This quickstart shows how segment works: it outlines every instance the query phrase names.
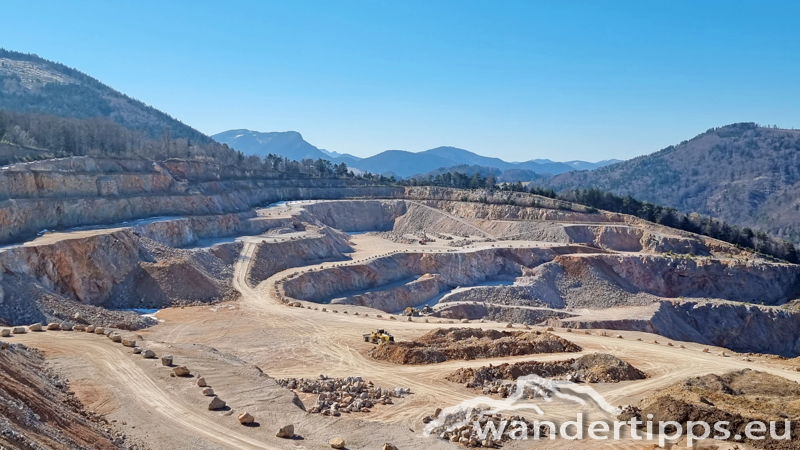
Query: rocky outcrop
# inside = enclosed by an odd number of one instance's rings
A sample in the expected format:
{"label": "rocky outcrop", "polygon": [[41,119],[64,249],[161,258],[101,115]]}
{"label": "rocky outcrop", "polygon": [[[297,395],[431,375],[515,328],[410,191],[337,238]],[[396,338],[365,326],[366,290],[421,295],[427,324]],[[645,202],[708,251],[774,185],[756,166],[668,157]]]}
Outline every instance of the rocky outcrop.
{"label": "rocky outcrop", "polygon": [[556,258],[553,263],[562,267],[568,276],[580,279],[585,272],[595,269],[619,280],[621,285],[628,290],[633,289],[661,297],[687,297],[718,298],[771,305],[782,304],[792,299],[798,294],[800,286],[800,266],[788,264],[743,261],[737,259],[681,258],[651,255],[564,255]]}

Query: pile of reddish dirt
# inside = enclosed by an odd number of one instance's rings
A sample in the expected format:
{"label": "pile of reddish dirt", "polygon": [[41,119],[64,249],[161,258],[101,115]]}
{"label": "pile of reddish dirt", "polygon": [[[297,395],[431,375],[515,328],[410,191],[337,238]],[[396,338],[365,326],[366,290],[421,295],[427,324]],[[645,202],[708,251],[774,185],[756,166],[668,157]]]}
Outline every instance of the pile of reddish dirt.
{"label": "pile of reddish dirt", "polygon": [[20,344],[0,343],[0,427],[0,449],[75,449],[79,448],[108,449],[128,448],[121,437],[115,438],[104,429],[102,418],[86,413],[81,403],[67,387],[66,383],[46,368],[43,359],[39,353]]}
{"label": "pile of reddish dirt", "polygon": [[491,365],[478,368],[462,368],[447,376],[448,380],[459,383],[464,383],[469,387],[480,387],[498,380],[515,380],[521,376],[536,375],[545,378],[556,378],[569,377],[569,379],[579,381],[612,383],[622,381],[646,379],[646,374],[624,361],[612,355],[595,353],[578,358],[552,362],[528,361],[510,364],[506,363],[495,366]]}
{"label": "pile of reddish dirt", "polygon": [[[800,384],[772,374],[744,369],[719,376],[714,374],[693,378],[672,386],[642,400],[638,407],[630,407],[620,417],[623,421],[635,417],[641,418],[653,414],[653,422],[664,421],[674,421],[682,424],[685,430],[686,421],[704,421],[713,427],[717,422],[730,422],[725,427],[731,434],[731,442],[737,434],[745,438],[734,442],[745,443],[761,449],[797,449],[800,436]],[[768,432],[757,434],[766,437],[762,440],[748,439],[744,429],[751,421],[760,421],[767,424]],[[791,435],[790,440],[772,439],[768,422],[775,421],[777,436],[783,436],[787,419],[790,425]],[[701,434],[699,427],[696,434]]]}
{"label": "pile of reddish dirt", "polygon": [[414,341],[406,342],[385,342],[368,353],[373,358],[400,364],[426,364],[443,362],[449,360],[470,360],[474,359],[546,353],[577,352],[583,350],[578,345],[552,334],[539,332],[485,330],[473,328],[452,328],[435,330]]}
{"label": "pile of reddish dirt", "polygon": [[614,382],[636,380],[641,380],[647,378],[646,374],[625,361],[609,354],[597,353],[579,357],[571,366],[571,370],[578,374],[580,379],[592,382]]}

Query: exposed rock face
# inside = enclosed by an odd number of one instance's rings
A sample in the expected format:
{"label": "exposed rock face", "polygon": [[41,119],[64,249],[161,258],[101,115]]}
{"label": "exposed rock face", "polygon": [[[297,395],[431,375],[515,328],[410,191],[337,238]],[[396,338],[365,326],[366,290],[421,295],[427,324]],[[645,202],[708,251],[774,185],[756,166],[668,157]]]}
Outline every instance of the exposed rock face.
{"label": "exposed rock face", "polygon": [[255,285],[278,272],[288,268],[308,265],[325,261],[348,259],[342,252],[352,252],[353,250],[347,243],[344,236],[337,235],[332,229],[320,235],[306,237],[296,240],[281,240],[277,242],[272,242],[267,238],[259,244],[256,252],[253,256],[248,275],[248,281],[251,285]]}
{"label": "exposed rock face", "polygon": [[564,319],[574,316],[567,312],[555,311],[548,309],[537,309],[524,306],[520,307],[501,305],[488,305],[481,303],[462,303],[448,302],[442,307],[437,309],[436,316],[448,319],[455,319],[470,320],[485,319],[500,322],[507,322],[527,324],[537,324],[554,319]]}
{"label": "exposed rock face", "polygon": [[549,324],[566,327],[640,331],[657,334],[679,341],[686,341],[729,348],[735,351],[774,354],[792,357],[800,356],[800,337],[797,332],[800,327],[800,313],[777,308],[718,301],[701,302],[677,301],[661,301],[649,316],[636,319],[624,319],[584,321],[579,318],[547,321]]}
{"label": "exposed rock face", "polygon": [[161,164],[144,161],[81,157],[72,157],[11,166],[5,175],[14,179],[0,186],[11,186],[6,193],[0,192],[0,197],[12,199],[0,202],[0,243],[10,242],[34,234],[43,229],[55,229],[92,224],[115,223],[149,217],[184,215],[215,215],[244,212],[256,205],[284,200],[309,198],[332,199],[363,196],[385,198],[402,197],[402,188],[355,186],[342,180],[233,180],[223,181],[225,177],[238,176],[242,174],[227,173],[219,166],[199,163],[167,161]]}
{"label": "exposed rock face", "polygon": [[[440,282],[450,286],[479,284],[489,278],[502,275],[509,276],[519,276],[525,267],[531,267],[553,258],[555,254],[552,250],[535,248],[521,249],[492,248],[466,252],[440,253],[403,253],[377,258],[365,264],[350,265],[342,267],[329,268],[299,275],[284,282],[283,287],[287,295],[294,298],[319,302],[323,302],[351,291],[361,291],[418,277],[427,274],[437,274],[436,283]],[[388,311],[402,310],[400,301],[393,305],[382,298],[378,303],[387,307]]]}
{"label": "exposed rock face", "polygon": [[398,286],[383,288],[377,291],[366,292],[342,298],[332,299],[331,304],[348,304],[370,307],[390,312],[403,310],[407,307],[418,305],[434,297],[444,290],[447,286],[443,281],[441,275],[425,274],[420,277]]}
{"label": "exposed rock face", "polygon": [[634,289],[662,297],[708,297],[773,305],[785,303],[797,295],[800,284],[800,265],[778,264],[717,259],[689,259],[660,256],[628,255],[563,255],[555,259],[553,263],[562,266],[568,275],[578,278],[586,271],[595,268],[621,280]]}
{"label": "exposed rock face", "polygon": [[311,216],[302,217],[312,223],[317,220],[322,224],[348,232],[369,231],[385,231],[392,230],[396,219],[407,212],[406,202],[394,200],[376,201],[351,201],[321,202],[304,205],[303,209]]}

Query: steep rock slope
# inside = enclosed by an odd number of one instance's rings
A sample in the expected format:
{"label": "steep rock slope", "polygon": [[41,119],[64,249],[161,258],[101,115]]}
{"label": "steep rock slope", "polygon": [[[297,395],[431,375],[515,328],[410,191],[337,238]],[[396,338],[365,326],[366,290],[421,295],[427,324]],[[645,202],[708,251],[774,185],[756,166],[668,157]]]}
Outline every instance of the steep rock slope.
{"label": "steep rock slope", "polygon": [[87,414],[79,400],[68,389],[68,384],[47,368],[40,353],[23,345],[0,342],[0,394],[0,449],[45,449],[64,450],[80,448],[89,448],[106,450],[127,448],[122,439],[115,441],[115,437],[105,431],[98,417]]}

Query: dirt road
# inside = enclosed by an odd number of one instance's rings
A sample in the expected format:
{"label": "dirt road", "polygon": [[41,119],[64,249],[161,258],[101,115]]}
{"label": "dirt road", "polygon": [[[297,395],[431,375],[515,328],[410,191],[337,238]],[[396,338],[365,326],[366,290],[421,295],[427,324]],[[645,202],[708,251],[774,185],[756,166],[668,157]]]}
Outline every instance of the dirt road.
{"label": "dirt road", "polygon": [[[443,378],[459,368],[528,360],[532,357],[516,357],[469,361],[456,361],[424,366],[399,366],[369,358],[365,353],[372,347],[361,339],[361,334],[376,328],[388,328],[398,340],[413,339],[443,324],[389,320],[386,313],[362,307],[338,306],[339,313],[285,306],[274,295],[274,283],[297,268],[275,274],[257,286],[247,285],[247,269],[255,251],[257,240],[242,238],[243,248],[235,266],[234,285],[243,295],[239,301],[223,305],[162,310],[157,316],[165,322],[138,333],[159,353],[169,352],[192,363],[192,371],[213,375],[215,388],[234,410],[233,417],[203,410],[206,399],[198,395],[189,382],[169,377],[165,371],[105,338],[82,333],[48,332],[15,336],[12,340],[41,348],[73,381],[77,393],[87,404],[128,423],[127,434],[150,443],[152,448],[172,448],[178,443],[190,443],[193,448],[278,449],[322,448],[332,436],[344,435],[352,449],[378,448],[384,441],[392,441],[401,448],[455,448],[449,443],[421,437],[422,418],[440,407],[452,406],[475,397],[477,393]],[[665,338],[644,333],[610,332],[604,337],[598,329],[588,334],[558,330],[554,333],[584,347],[584,353],[605,352],[622,358],[650,375],[643,381],[592,385],[612,405],[634,404],[639,399],[687,377],[748,367],[800,381],[800,373],[787,371],[780,361],[762,357],[746,363],[739,357],[721,357],[722,348],[703,353],[704,346],[688,343],[668,347]],[[362,376],[383,387],[410,387],[413,394],[391,406],[376,408],[371,413],[334,418],[306,414],[283,395],[291,395],[249,366],[254,365],[273,377]],[[354,236],[355,249],[351,263],[408,247],[371,236]],[[590,406],[554,402],[543,407],[549,417],[567,417]],[[303,440],[281,440],[274,437],[275,429],[286,420],[302,430]],[[237,423],[234,415],[245,408],[264,418],[261,428],[244,428]],[[536,355],[537,360],[562,360],[577,354]],[[458,324],[459,326],[505,329],[505,324]],[[569,444],[574,448],[602,448],[595,442]],[[541,448],[568,448],[555,443],[542,443]],[[232,355],[244,362],[232,362],[220,355]],[[625,448],[626,444],[615,444],[614,448]],[[447,251],[431,247],[427,251]],[[511,449],[523,444],[513,443]]]}

